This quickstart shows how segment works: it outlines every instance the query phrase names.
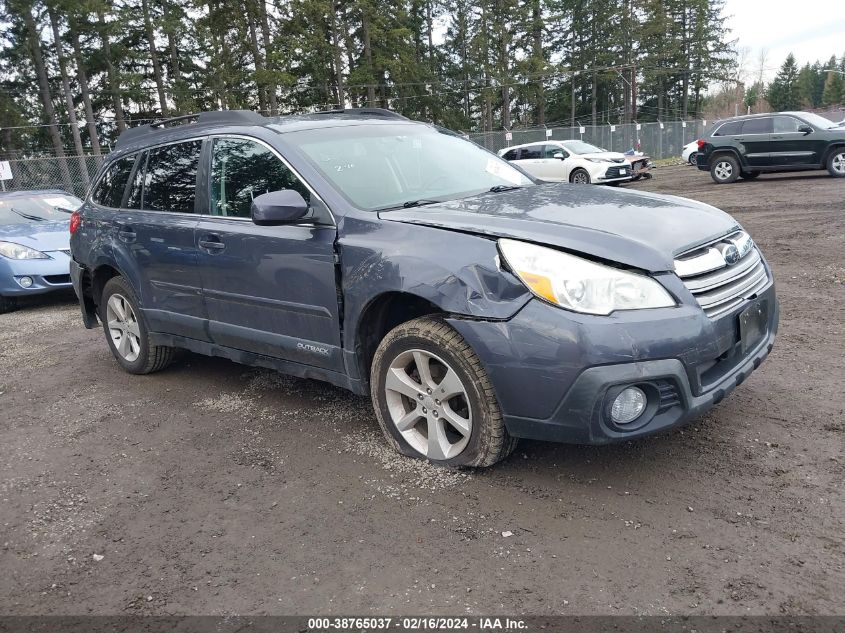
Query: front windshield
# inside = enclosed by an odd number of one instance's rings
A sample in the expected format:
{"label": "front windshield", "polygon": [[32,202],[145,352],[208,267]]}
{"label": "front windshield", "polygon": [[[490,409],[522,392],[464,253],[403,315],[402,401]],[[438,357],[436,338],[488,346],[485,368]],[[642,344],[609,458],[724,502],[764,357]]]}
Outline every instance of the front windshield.
{"label": "front windshield", "polygon": [[471,142],[461,138],[441,133],[428,126],[403,124],[380,124],[322,128],[290,133],[285,135],[335,187],[352,204],[363,210],[380,210],[436,201],[450,200],[484,193],[496,188],[533,185],[532,181],[508,163]]}
{"label": "front windshield", "polygon": [[583,141],[577,140],[572,140],[570,141],[565,141],[564,144],[567,149],[576,154],[582,154],[601,153],[607,151],[603,149]]}
{"label": "front windshield", "polygon": [[46,193],[29,196],[20,196],[0,197],[0,225],[11,225],[46,222],[65,221],[69,219],[69,214],[81,206],[82,200],[70,195],[61,193]]}
{"label": "front windshield", "polygon": [[814,113],[802,113],[799,115],[808,123],[819,129],[833,129],[837,125],[832,121]]}

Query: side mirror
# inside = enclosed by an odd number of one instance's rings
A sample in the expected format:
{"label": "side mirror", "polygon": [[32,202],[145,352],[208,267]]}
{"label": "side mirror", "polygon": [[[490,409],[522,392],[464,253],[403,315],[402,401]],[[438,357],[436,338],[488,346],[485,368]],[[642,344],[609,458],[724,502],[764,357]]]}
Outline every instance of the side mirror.
{"label": "side mirror", "polygon": [[804,133],[805,135],[808,134],[812,133],[814,131],[812,127],[808,124],[800,124],[798,127],[798,131]]}
{"label": "side mirror", "polygon": [[309,205],[298,191],[290,189],[283,189],[278,191],[266,193],[258,196],[252,201],[251,212],[252,221],[257,225],[272,225],[289,224],[297,221],[306,216],[309,210]]}
{"label": "side mirror", "polygon": [[565,156],[562,152],[558,152],[553,154],[553,158],[560,160],[565,160],[566,157]]}

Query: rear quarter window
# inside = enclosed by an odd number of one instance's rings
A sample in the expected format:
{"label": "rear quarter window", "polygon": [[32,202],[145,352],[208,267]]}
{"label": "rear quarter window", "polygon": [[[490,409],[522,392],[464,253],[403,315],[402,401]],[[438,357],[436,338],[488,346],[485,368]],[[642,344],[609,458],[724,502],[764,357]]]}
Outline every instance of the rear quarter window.
{"label": "rear quarter window", "polygon": [[135,155],[119,158],[107,167],[92,195],[92,200],[100,205],[112,208],[121,208],[125,189],[135,161]]}

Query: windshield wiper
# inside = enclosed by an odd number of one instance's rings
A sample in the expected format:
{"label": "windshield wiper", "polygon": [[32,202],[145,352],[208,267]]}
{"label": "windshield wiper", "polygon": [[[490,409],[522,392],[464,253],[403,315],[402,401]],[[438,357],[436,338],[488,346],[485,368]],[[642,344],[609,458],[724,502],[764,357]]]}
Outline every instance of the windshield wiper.
{"label": "windshield wiper", "polygon": [[14,208],[10,206],[10,210],[14,213],[26,219],[36,221],[45,221],[45,218],[28,214],[21,212]]}
{"label": "windshield wiper", "polygon": [[418,199],[404,202],[401,206],[403,208],[410,208],[439,203],[442,201],[427,199]]}
{"label": "windshield wiper", "polygon": [[495,185],[491,187],[488,192],[497,193],[514,190],[522,188],[522,186],[516,185]]}

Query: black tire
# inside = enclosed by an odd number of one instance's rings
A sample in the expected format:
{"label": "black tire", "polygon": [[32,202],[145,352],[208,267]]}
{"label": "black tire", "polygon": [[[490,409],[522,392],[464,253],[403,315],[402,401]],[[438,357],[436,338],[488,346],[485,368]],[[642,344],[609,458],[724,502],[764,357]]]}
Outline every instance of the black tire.
{"label": "black tire", "polygon": [[845,177],[845,147],[837,147],[832,150],[826,161],[826,167],[831,176],[840,178]]}
{"label": "black tire", "polygon": [[[479,358],[461,335],[437,317],[422,317],[397,326],[384,337],[374,355],[371,372],[371,395],[378,422],[387,440],[399,453],[411,457],[427,459],[433,463],[451,466],[480,467],[490,466],[505,458],[516,448],[517,440],[507,433],[493,387]],[[462,451],[448,459],[430,459],[411,445],[398,429],[391,416],[385,384],[392,363],[413,350],[434,355],[451,367],[461,381],[472,420],[468,441]],[[423,406],[407,396],[401,401],[407,409]],[[425,418],[420,416],[418,424],[427,425]],[[428,399],[436,398],[436,390]]]}
{"label": "black tire", "polygon": [[[175,359],[178,349],[166,346],[151,345],[149,331],[139,304],[136,294],[130,284],[121,275],[112,278],[106,283],[101,296],[99,307],[99,317],[102,323],[107,343],[119,365],[126,371],[133,374],[147,374],[159,371],[167,367]],[[138,326],[139,349],[137,358],[130,361],[123,357],[116,347],[111,335],[107,317],[107,307],[109,299],[115,295],[120,295],[130,305]]]}
{"label": "black tire", "polygon": [[741,173],[741,177],[746,180],[751,180],[755,179],[761,175],[761,171],[746,171]]}
{"label": "black tire", "polygon": [[697,152],[692,152],[688,158],[688,163],[692,166],[696,166],[697,164]]}
{"label": "black tire", "polygon": [[7,313],[16,310],[18,306],[17,301],[14,297],[8,297],[0,295],[0,314]]}
{"label": "black tire", "polygon": [[710,171],[711,177],[716,184],[727,184],[735,182],[740,177],[740,167],[736,158],[730,155],[723,154],[712,159],[710,165]]}
{"label": "black tire", "polygon": [[576,183],[576,180],[581,180],[580,184],[591,184],[591,180],[590,176],[588,172],[582,168],[577,168],[571,172],[569,179],[569,183]]}

